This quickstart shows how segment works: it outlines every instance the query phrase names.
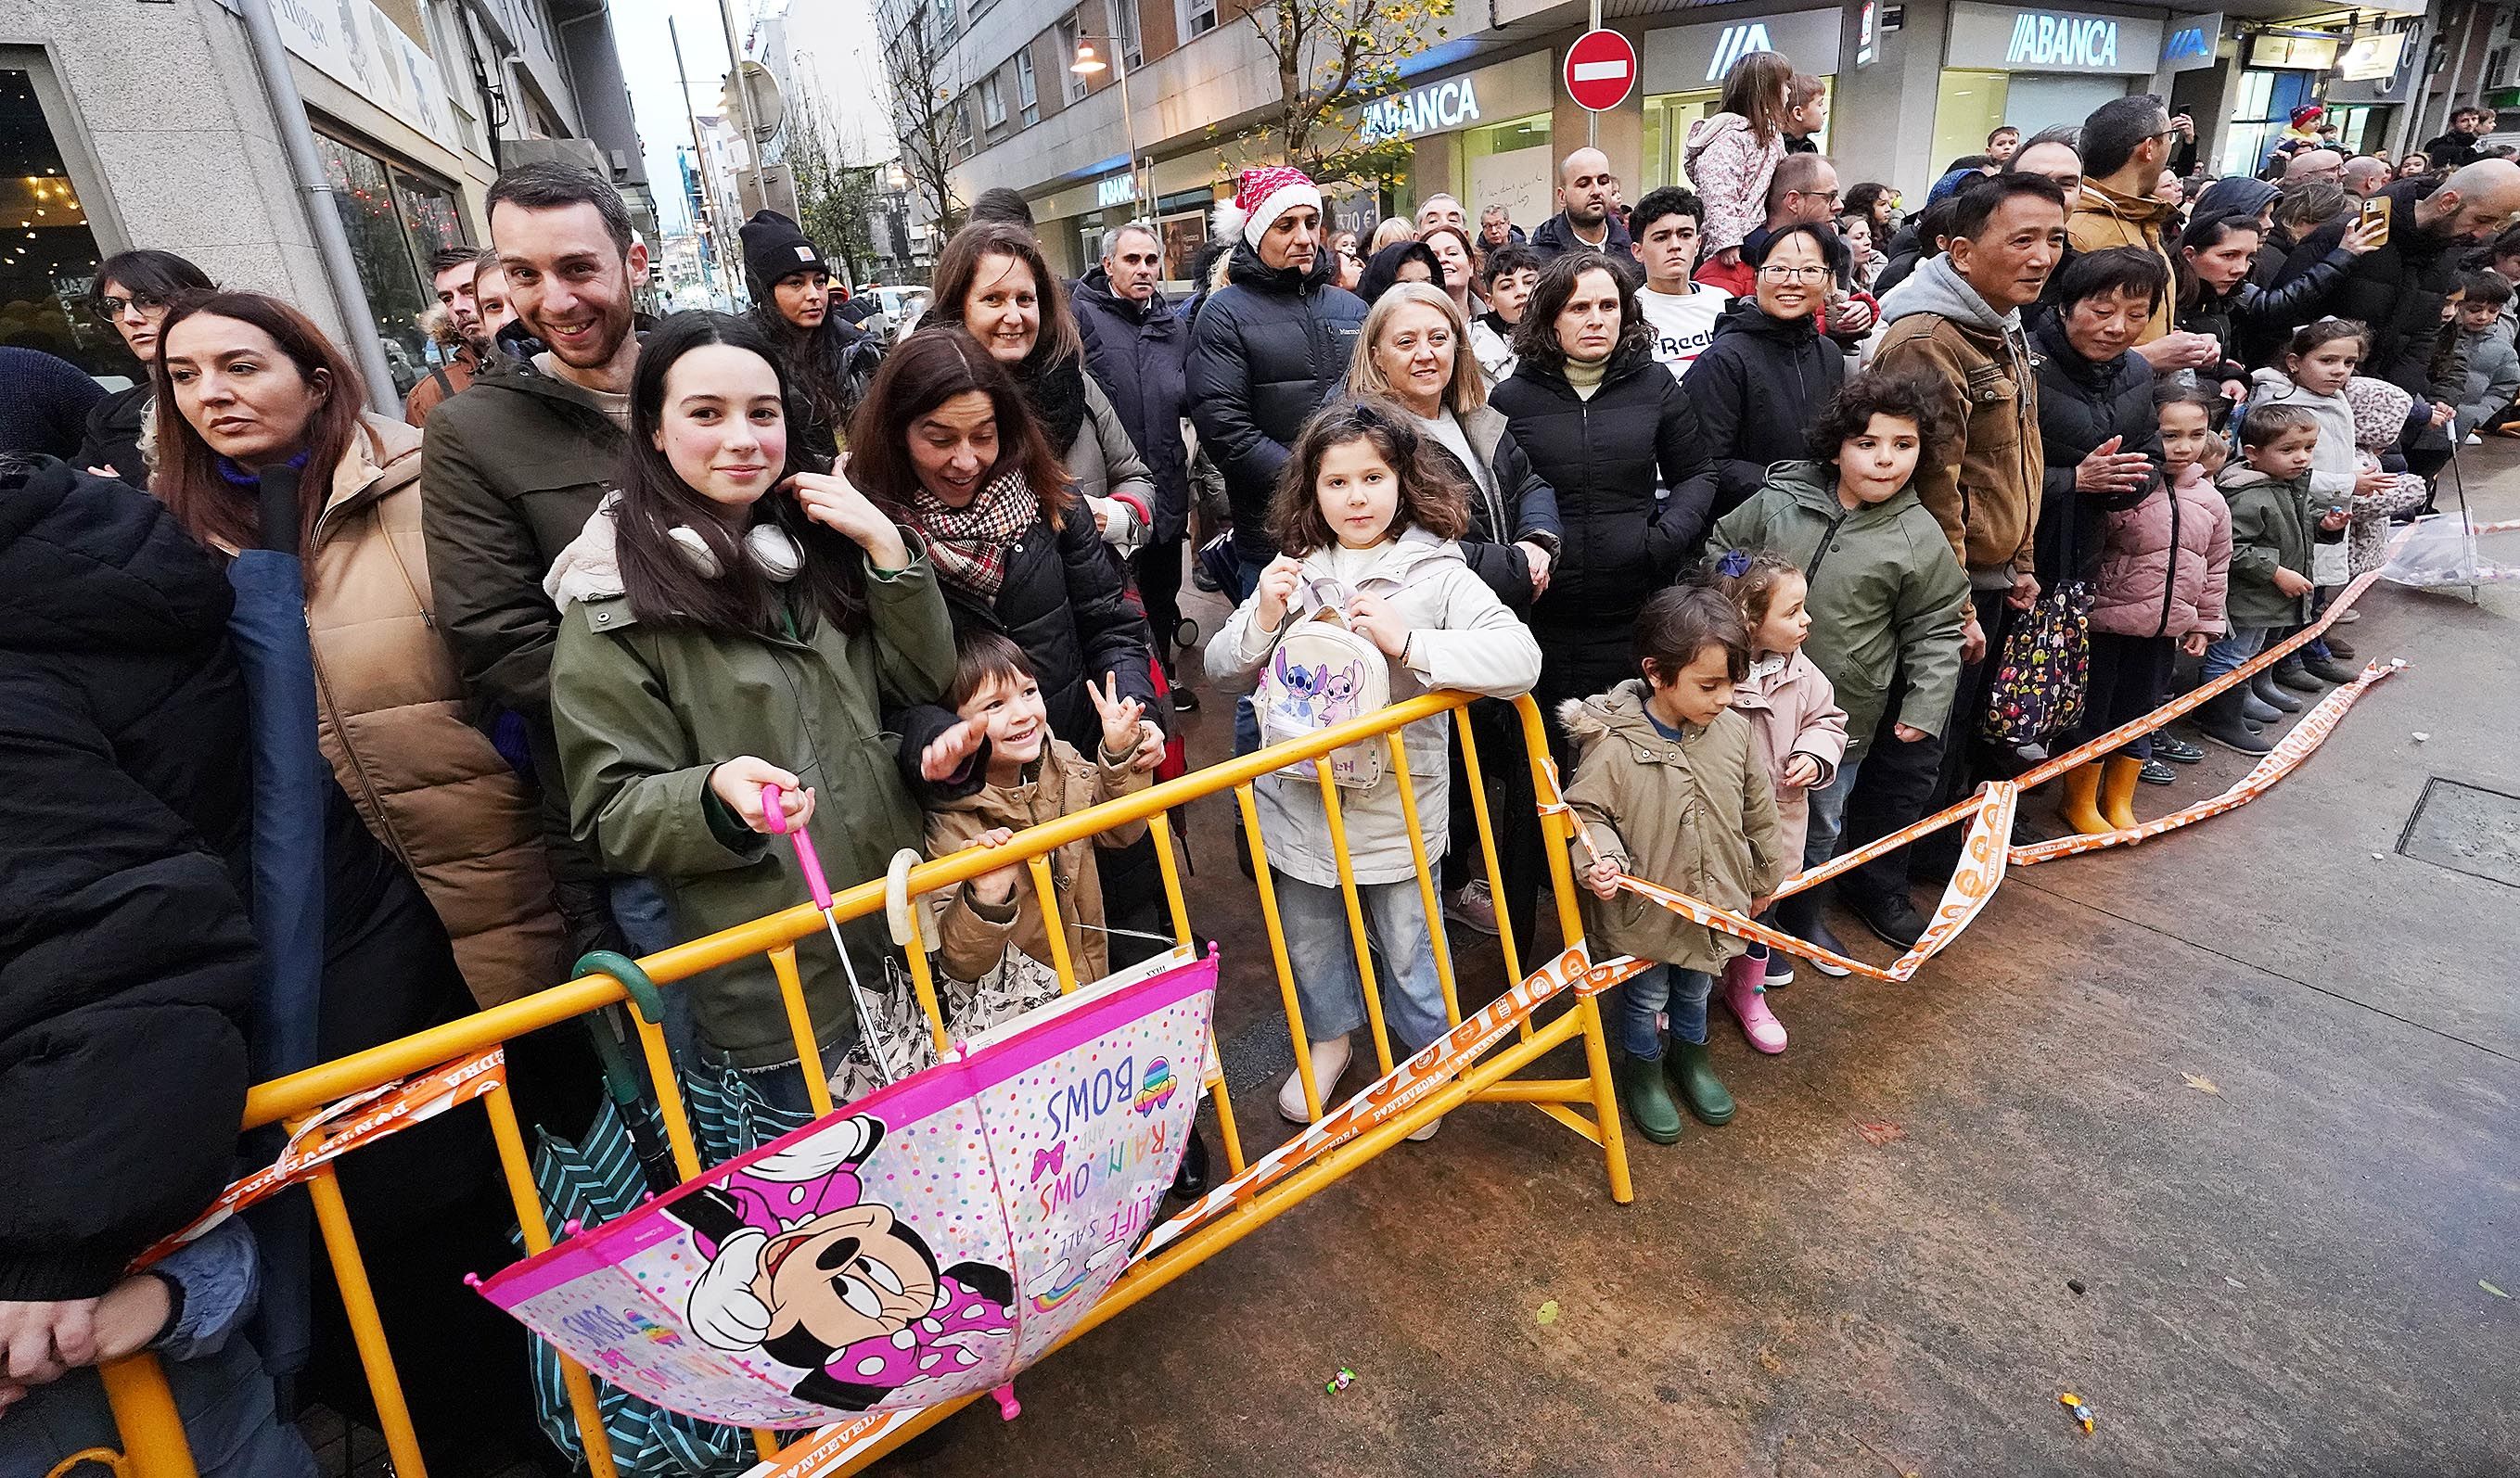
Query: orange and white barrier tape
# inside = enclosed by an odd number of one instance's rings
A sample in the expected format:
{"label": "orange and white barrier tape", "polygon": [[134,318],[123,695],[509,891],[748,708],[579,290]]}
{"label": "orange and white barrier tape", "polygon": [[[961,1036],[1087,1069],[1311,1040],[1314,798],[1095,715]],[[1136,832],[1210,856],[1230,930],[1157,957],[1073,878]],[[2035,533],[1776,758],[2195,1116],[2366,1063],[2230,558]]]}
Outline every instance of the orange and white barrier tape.
{"label": "orange and white barrier tape", "polygon": [[291,1136],[274,1163],[231,1184],[198,1219],[144,1251],[131,1265],[134,1272],[149,1266],[236,1214],[309,1177],[320,1167],[355,1149],[470,1101],[504,1084],[504,1049],[492,1049],[341,1099],[307,1119]]}
{"label": "orange and white barrier tape", "polygon": [[[1570,948],[1495,1001],[1234,1178],[1216,1186],[1199,1200],[1153,1229],[1130,1258],[1142,1262],[1349,1140],[1390,1121],[1434,1093],[1555,999],[1594,997],[1647,968],[1649,963],[1625,957],[1595,964],[1580,948]],[[817,1478],[877,1451],[888,1436],[920,1413],[904,1411],[873,1415],[824,1427],[787,1452],[748,1470],[745,1478]]]}

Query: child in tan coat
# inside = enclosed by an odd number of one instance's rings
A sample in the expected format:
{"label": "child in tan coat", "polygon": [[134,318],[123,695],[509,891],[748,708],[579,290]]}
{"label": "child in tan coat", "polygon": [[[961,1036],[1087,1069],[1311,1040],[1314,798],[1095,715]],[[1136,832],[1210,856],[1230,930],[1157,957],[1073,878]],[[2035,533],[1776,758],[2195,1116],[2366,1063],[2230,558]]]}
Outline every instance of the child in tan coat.
{"label": "child in tan coat", "polygon": [[[1131,762],[1140,746],[1142,704],[1089,681],[1085,687],[1102,723],[1102,753],[1092,762],[1051,733],[1045,704],[1032,666],[1016,643],[991,630],[970,630],[958,636],[958,671],[945,700],[965,722],[985,731],[990,746],[984,785],[971,796],[937,803],[926,813],[925,839],[930,857],[1006,843],[1013,833],[1137,790],[1148,778]],[[1020,863],[972,878],[946,900],[937,925],[943,971],[952,982],[981,984],[1004,960],[997,986],[972,1005],[985,1018],[964,1029],[976,1030],[1056,996],[1055,963],[1040,900]],[[1096,848],[1131,845],[1148,829],[1143,822],[1070,843],[1049,856],[1058,909],[1077,983],[1090,984],[1108,972]],[[1033,963],[1008,958],[1010,945]]]}
{"label": "child in tan coat", "polygon": [[1661,591],[1640,612],[1635,640],[1640,678],[1560,710],[1577,761],[1565,798],[1587,832],[1591,850],[1578,846],[1579,873],[1598,900],[1589,906],[1588,932],[1602,955],[1625,953],[1659,963],[1629,982],[1621,1021],[1623,1097],[1641,1132],[1656,1143],[1676,1142],[1682,1121],[1665,1079],[1660,1015],[1668,1003],[1679,1085],[1691,1112],[1711,1126],[1730,1122],[1734,1101],[1706,1062],[1707,1010],[1713,972],[1743,952],[1744,942],[1615,887],[1623,872],[1744,915],[1762,912],[1788,870],[1774,789],[1750,721],[1730,705],[1751,667],[1749,637],[1735,605],[1712,588],[1687,587]]}

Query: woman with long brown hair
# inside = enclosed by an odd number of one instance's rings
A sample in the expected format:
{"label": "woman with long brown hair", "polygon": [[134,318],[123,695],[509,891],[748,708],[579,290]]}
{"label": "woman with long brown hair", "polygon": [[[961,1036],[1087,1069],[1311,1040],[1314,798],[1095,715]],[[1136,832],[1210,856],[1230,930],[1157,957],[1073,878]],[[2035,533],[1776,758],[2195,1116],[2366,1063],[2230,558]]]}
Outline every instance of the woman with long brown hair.
{"label": "woman with long brown hair", "polygon": [[[257,929],[278,959],[302,945],[311,1001],[294,998],[279,966],[257,1012],[257,1030],[302,1039],[290,1055],[337,1058],[553,984],[565,974],[562,938],[531,796],[472,714],[455,663],[437,632],[420,519],[421,430],[362,410],[364,387],[346,356],[296,309],[264,294],[229,291],[181,300],[158,323],[152,489],[197,539],[233,561],[241,649],[257,631],[247,611],[293,597],[262,579],[272,551],[300,561],[304,654],[266,642],[256,657],[270,691],[311,687],[313,711],[303,718],[331,770],[281,782],[257,774],[254,798]],[[419,1346],[404,1350],[421,1425],[533,1444],[523,1355],[458,1286],[464,1273],[507,1254],[493,1149],[478,1120],[448,1115],[343,1164],[341,1187],[358,1218],[385,1321]],[[363,1400],[338,1303],[319,1277],[309,1387],[327,1403]],[[593,1076],[546,1070],[523,1075],[547,1112],[526,1111],[573,1134]],[[284,1237],[269,1247],[276,1280],[304,1276],[308,1253]],[[552,1069],[574,1063],[572,1042],[529,1047]],[[257,727],[256,750],[286,751],[287,732]]]}
{"label": "woman with long brown hair", "polygon": [[[1051,271],[1032,233],[1012,224],[982,222],[967,226],[950,239],[937,263],[932,306],[922,326],[962,328],[1010,373],[1084,501],[1088,520],[1134,551],[1150,525],[1154,499],[1152,475],[1101,384],[1086,372],[1083,340],[1060,278]],[[1138,538],[1124,536],[1132,521]]]}
{"label": "woman with long brown hair", "polygon": [[[630,391],[631,437],[614,491],[558,560],[545,588],[563,608],[552,678],[555,719],[574,829],[609,868],[658,883],[679,938],[693,938],[774,912],[806,893],[804,877],[773,829],[804,829],[842,887],[880,873],[894,852],[921,845],[920,809],[892,768],[887,711],[938,699],[954,677],[956,653],[935,568],[889,501],[808,468],[785,359],[752,322],[693,311],[669,317],[644,340]],[[765,1098],[785,1108],[810,1104],[775,972],[757,960],[712,971],[690,987],[704,1060],[746,1073]],[[798,953],[805,1005],[829,1070],[854,1030],[850,963],[807,940]],[[849,926],[869,970],[886,948],[878,928]],[[882,464],[885,452],[852,436],[851,466]],[[878,405],[895,360],[887,359],[861,410]],[[783,825],[771,822],[763,786],[776,785]]]}

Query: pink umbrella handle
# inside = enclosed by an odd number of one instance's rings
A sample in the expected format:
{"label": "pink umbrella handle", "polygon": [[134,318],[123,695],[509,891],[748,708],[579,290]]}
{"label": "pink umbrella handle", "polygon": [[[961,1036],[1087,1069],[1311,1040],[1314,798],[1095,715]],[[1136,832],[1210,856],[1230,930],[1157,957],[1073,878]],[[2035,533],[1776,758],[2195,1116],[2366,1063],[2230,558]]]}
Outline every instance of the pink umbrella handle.
{"label": "pink umbrella handle", "polygon": [[987,1393],[994,1398],[999,1407],[1002,1420],[1011,1422],[1020,1415],[1022,1408],[1014,1393],[1012,1381]]}
{"label": "pink umbrella handle", "polygon": [[816,851],[806,831],[801,827],[789,832],[782,805],[782,788],[766,782],[762,786],[764,820],[772,831],[788,835],[817,907],[828,913],[832,906],[832,896]]}

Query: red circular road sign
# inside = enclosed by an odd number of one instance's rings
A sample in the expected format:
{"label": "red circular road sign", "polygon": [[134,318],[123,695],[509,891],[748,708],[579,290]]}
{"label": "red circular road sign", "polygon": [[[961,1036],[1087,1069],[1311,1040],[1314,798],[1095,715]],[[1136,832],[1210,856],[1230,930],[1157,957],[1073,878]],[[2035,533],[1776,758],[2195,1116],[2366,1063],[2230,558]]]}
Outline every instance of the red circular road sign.
{"label": "red circular road sign", "polygon": [[1637,53],[1627,37],[1612,29],[1596,29],[1583,34],[1566,50],[1562,71],[1564,86],[1570,99],[1588,111],[1600,112],[1613,110],[1626,100],[1635,86],[1639,70]]}

